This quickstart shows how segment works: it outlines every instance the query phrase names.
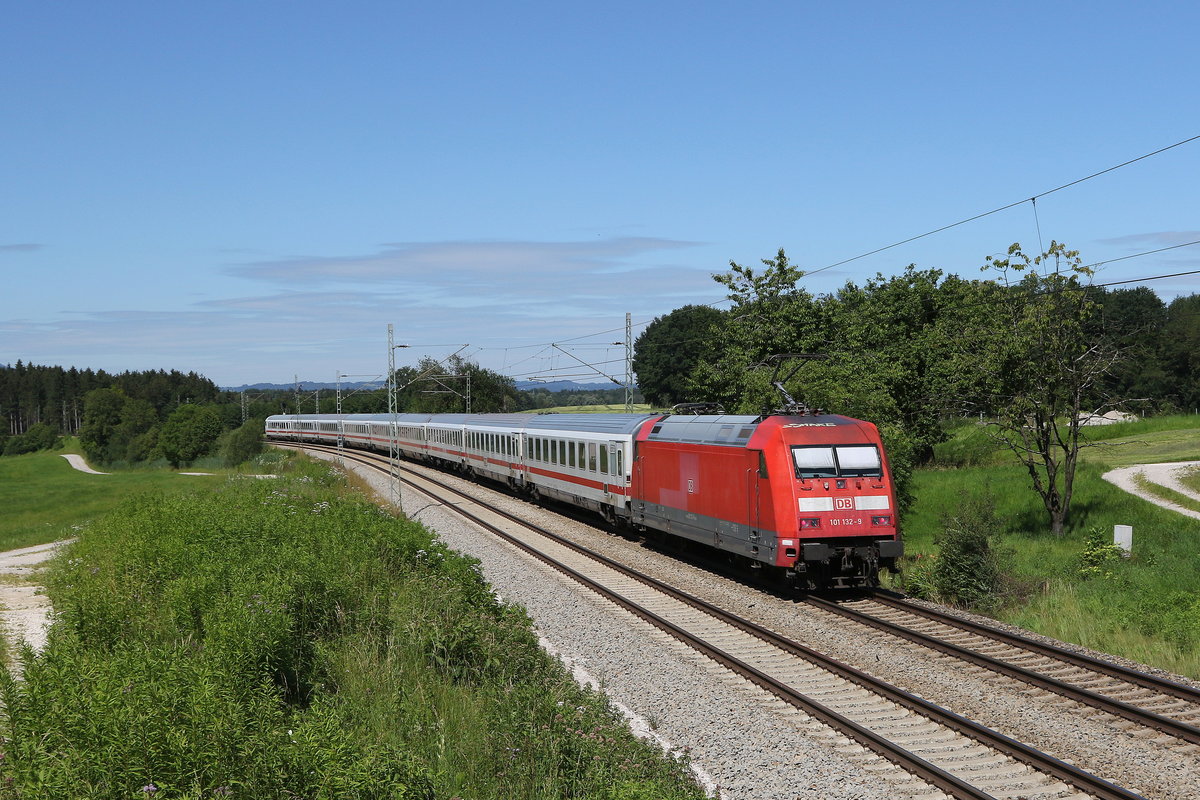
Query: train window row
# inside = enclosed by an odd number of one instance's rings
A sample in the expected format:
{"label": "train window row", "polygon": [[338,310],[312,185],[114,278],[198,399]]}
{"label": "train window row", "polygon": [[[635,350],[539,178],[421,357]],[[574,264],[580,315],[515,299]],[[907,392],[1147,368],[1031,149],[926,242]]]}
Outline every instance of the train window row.
{"label": "train window row", "polygon": [[458,447],[462,446],[462,431],[430,428],[429,431],[429,440],[430,442],[447,446]]}
{"label": "train window row", "polygon": [[515,449],[511,436],[507,434],[475,432],[469,432],[468,437],[469,447],[476,450],[506,456],[516,456]]}
{"label": "train window row", "polygon": [[615,451],[613,459],[609,458],[608,447],[606,443],[572,441],[535,437],[530,440],[530,460],[534,461],[572,468],[576,468],[604,475],[623,476],[623,453],[619,450]]}
{"label": "train window row", "polygon": [[[575,441],[543,437],[530,437],[528,458],[532,461],[588,471],[603,475],[624,476],[623,451],[615,448],[610,456],[607,443]],[[465,432],[467,447],[474,450],[514,458],[518,455],[516,441],[509,433]],[[398,426],[397,431],[399,439],[418,442],[427,441],[440,445],[461,447],[464,439],[463,431],[407,426]],[[367,434],[371,431],[366,424],[348,424],[344,427],[347,432]],[[318,425],[310,422],[297,422],[295,427],[301,430],[316,430]],[[336,430],[336,423],[320,423],[320,430]],[[386,437],[386,428],[375,432]],[[287,423],[280,423],[285,430],[291,426]]]}

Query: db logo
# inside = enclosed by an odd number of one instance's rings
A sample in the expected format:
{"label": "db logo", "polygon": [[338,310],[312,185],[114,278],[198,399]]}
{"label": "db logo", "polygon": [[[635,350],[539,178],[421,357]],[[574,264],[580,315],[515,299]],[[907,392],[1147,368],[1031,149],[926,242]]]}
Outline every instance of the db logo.
{"label": "db logo", "polygon": [[854,503],[853,498],[840,498],[835,498],[834,503],[835,510],[852,510],[854,507]]}

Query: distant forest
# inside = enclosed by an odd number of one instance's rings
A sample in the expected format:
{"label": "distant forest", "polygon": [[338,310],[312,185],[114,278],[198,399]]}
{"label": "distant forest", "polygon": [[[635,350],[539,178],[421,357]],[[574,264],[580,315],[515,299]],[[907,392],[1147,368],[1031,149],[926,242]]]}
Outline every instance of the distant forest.
{"label": "distant forest", "polygon": [[[114,374],[99,370],[17,363],[0,368],[0,454],[13,455],[54,447],[62,435],[78,436],[90,460],[104,464],[132,463],[164,459],[174,466],[208,455],[222,454],[233,464],[256,451],[249,442],[265,416],[283,413],[336,413],[340,404],[336,391],[307,389],[228,392],[195,372],[156,370]],[[625,390],[516,390],[511,379],[467,361],[455,360],[443,365],[431,360],[397,370],[398,408],[403,412],[459,412],[465,410],[469,385],[472,412],[514,412],[561,406],[623,403]],[[385,413],[388,406],[385,390],[345,390],[339,398],[343,413]],[[234,436],[243,424],[246,430]]]}

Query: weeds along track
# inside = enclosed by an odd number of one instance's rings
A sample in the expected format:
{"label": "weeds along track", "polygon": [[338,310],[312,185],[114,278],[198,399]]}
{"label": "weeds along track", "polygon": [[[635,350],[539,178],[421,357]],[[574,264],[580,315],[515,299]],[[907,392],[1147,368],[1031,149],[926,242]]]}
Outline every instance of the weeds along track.
{"label": "weeds along track", "polygon": [[1193,753],[1200,742],[1200,690],[1143,672],[994,628],[880,592],[868,599],[838,602],[808,597],[807,602],[821,609],[965,661],[1124,719],[1126,729],[1140,725],[1178,740],[1160,739],[1162,745],[1189,743]]}
{"label": "weeds along track", "polygon": [[[988,728],[734,614],[481,502],[479,498],[450,487],[438,477],[415,472],[404,467],[401,482],[439,502],[733,672],[897,765],[915,777],[951,797],[978,800],[1019,797],[1133,799],[1141,796]],[[343,457],[388,472],[390,464],[385,457],[347,450]],[[331,453],[337,449],[314,447]]]}

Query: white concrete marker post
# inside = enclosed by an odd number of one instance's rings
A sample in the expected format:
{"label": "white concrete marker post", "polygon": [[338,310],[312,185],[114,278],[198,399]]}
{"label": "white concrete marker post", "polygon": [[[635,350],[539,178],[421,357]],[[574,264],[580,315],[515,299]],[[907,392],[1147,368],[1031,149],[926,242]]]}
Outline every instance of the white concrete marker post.
{"label": "white concrete marker post", "polygon": [[1114,531],[1113,538],[1114,544],[1120,547],[1123,551],[1123,555],[1128,558],[1132,552],[1132,546],[1133,528],[1129,525],[1114,525]]}

